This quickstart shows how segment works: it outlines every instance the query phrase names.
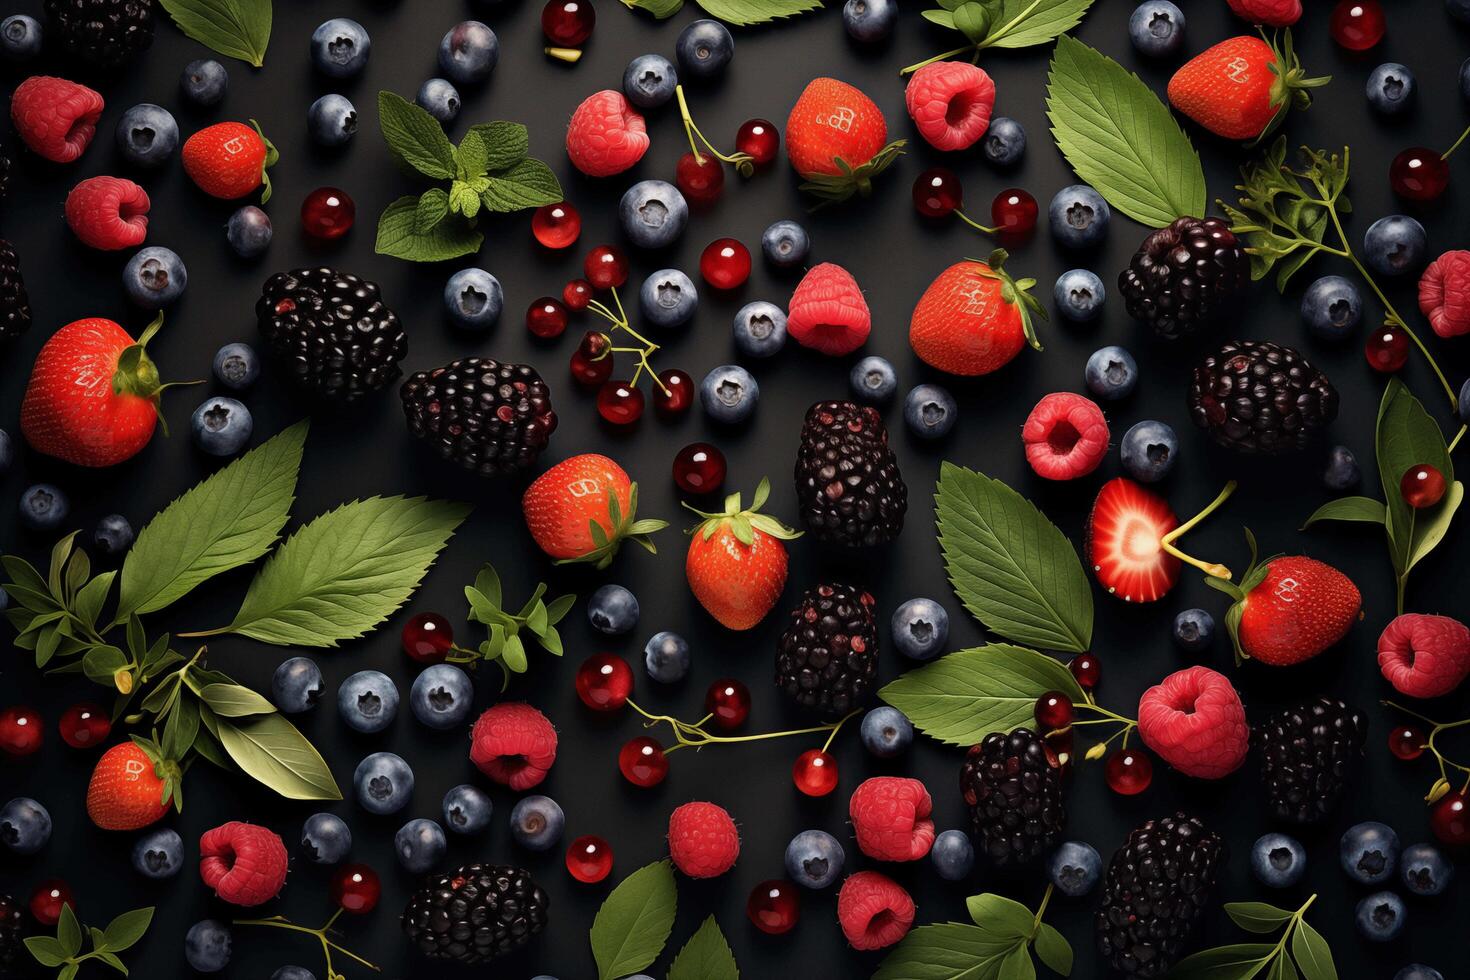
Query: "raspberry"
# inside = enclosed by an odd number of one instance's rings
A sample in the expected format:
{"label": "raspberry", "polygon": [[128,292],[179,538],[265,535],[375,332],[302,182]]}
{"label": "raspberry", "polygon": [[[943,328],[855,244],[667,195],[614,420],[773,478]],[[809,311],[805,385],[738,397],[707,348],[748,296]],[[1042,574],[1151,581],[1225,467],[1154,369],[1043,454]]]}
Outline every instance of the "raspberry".
{"label": "raspberry", "polygon": [[18,135],[33,152],[51,162],[68,163],[78,159],[91,143],[104,105],[103,97],[94,90],[62,78],[47,76],[31,76],[17,87],[11,99],[11,117]]}
{"label": "raspberry", "polygon": [[965,62],[944,61],[928,65],[913,74],[906,87],[905,100],[908,112],[920,134],[934,148],[946,151],[967,149],[979,141],[988,128],[996,95],[996,84],[984,70]]}
{"label": "raspberry", "polygon": [[580,172],[593,177],[605,177],[620,173],[634,166],[644,155],[650,144],[643,117],[633,110],[621,92],[611,89],[598,91],[586,98],[573,113],[567,130],[566,147],[569,159]]}
{"label": "raspberry", "polygon": [[1302,15],[1303,9],[1300,0],[1227,0],[1230,8],[1236,15],[1249,22],[1272,27],[1285,27],[1295,24]]}
{"label": "raspberry", "polygon": [[65,204],[65,216],[68,226],[84,244],[99,250],[119,250],[137,246],[146,239],[150,201],[145,189],[130,180],[106,176],[86,178],[75,186],[68,195]]}
{"label": "raspberry", "polygon": [[1432,698],[1451,693],[1470,673],[1470,629],[1455,619],[1446,616],[1411,613],[1398,616],[1385,628],[1378,641],[1378,664],[1383,675],[1401,694],[1418,698]]}
{"label": "raspberry", "polygon": [[853,792],[848,809],[859,849],[871,859],[893,861],[911,861],[927,856],[935,836],[935,827],[930,815],[933,807],[930,795],[920,780],[901,777],[870,777]]}
{"label": "raspberry", "polygon": [[1057,392],[1045,396],[1035,406],[1024,423],[1022,437],[1028,462],[1039,476],[1052,480],[1069,480],[1088,475],[1099,466],[1107,452],[1110,435],[1108,426],[1100,407],[1088,398],[1073,393]]}
{"label": "raspberry", "polygon": [[257,906],[277,896],[285,884],[288,867],[287,851],[279,835],[262,826],[233,821],[205,832],[200,839],[200,873],[203,881],[221,900],[244,907]]}
{"label": "raspberry", "polygon": [[711,878],[725,873],[735,864],[740,852],[740,839],[735,823],[727,811],[712,802],[689,802],[675,809],[669,819],[668,838],[671,860],[679,870],[691,878]]}
{"label": "raspberry", "polygon": [[856,950],[872,950],[889,946],[899,941],[909,932],[915,918],[915,904],[906,890],[887,876],[875,871],[860,871],[845,879],[839,894],[837,909],[840,926],[850,945]]}
{"label": "raspberry", "polygon": [[471,733],[471,759],[481,771],[495,781],[516,791],[525,791],[541,783],[556,760],[557,746],[557,733],[545,715],[531,705],[521,702],[496,704],[485,711],[476,722]]}
{"label": "raspberry", "polygon": [[1237,769],[1245,759],[1249,743],[1249,729],[1239,695],[1225,676],[1204,666],[1195,666],[1172,674],[1145,692],[1139,703],[1138,716],[1139,734],[1146,745],[1172,766],[1187,775],[1207,779],[1221,778]]}
{"label": "raspberry", "polygon": [[864,344],[871,330],[871,315],[861,290],[853,276],[845,269],[833,263],[821,263],[807,272],[793,293],[788,306],[787,327],[789,335],[801,344],[829,355],[846,355]]}
{"label": "raspberry", "polygon": [[1444,338],[1470,333],[1470,250],[1452,250],[1444,253],[1426,268],[1420,280],[1418,293],[1420,309],[1428,319],[1435,334]]}

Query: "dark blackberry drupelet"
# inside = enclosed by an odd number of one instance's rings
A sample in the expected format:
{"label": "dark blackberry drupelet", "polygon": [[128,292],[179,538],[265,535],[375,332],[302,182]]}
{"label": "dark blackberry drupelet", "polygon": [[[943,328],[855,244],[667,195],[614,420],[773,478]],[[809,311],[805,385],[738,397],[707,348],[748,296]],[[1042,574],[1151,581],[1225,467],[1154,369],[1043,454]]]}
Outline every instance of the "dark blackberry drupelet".
{"label": "dark blackberry drupelet", "polygon": [[29,297],[19,264],[19,258],[14,246],[8,240],[0,239],[0,342],[12,340],[20,336],[30,327],[32,318]]}
{"label": "dark blackberry drupelet", "polygon": [[406,354],[406,334],[396,314],[382,303],[377,283],[324,267],[279,273],[268,278],[256,306],[259,328],[273,354],[285,362],[296,382],[325,401],[351,402],[388,386],[401,375],[399,363]]}
{"label": "dark blackberry drupelet", "polygon": [[1184,217],[1149,235],[1118,279],[1128,314],[1150,326],[1159,336],[1171,339],[1196,331],[1228,297],[1245,289],[1249,282],[1249,265],[1247,256],[1226,221],[1217,217],[1201,218]]}
{"label": "dark blackberry drupelet", "polygon": [[1149,821],[1130,833],[1123,847],[1115,853],[1105,874],[1102,903],[1095,915],[1095,931],[1098,950],[1113,970],[1131,977],[1158,978],[1166,975],[1210,899],[1224,854],[1224,843],[1218,835],[1207,830],[1200,820],[1181,814]]}
{"label": "dark blackberry drupelet", "polygon": [[1251,731],[1253,747],[1260,753],[1261,775],[1267,793],[1269,810],[1279,820],[1300,824],[1312,824],[1327,818],[1336,807],[1348,782],[1363,757],[1368,727],[1365,715],[1338,699],[1321,697],[1282,711]]}
{"label": "dark blackberry drupelet", "polygon": [[1187,399],[1192,421],[1222,446],[1246,454],[1277,454],[1300,450],[1309,445],[1338,415],[1339,395],[1327,377],[1293,348],[1270,342],[1230,341],[1195,367]]}
{"label": "dark blackberry drupelet", "polygon": [[845,401],[827,401],[812,405],[805,416],[795,470],[795,484],[802,522],[817,540],[849,547],[872,546],[896,539],[902,530],[907,504],[907,492],[881,416],[872,408]]}
{"label": "dark blackberry drupelet", "polygon": [[4,198],[8,195],[10,184],[13,162],[8,153],[0,152],[0,199]]}
{"label": "dark blackberry drupelet", "polygon": [[469,964],[483,963],[524,946],[547,925],[549,898],[525,870],[510,866],[470,864],[449,873],[428,875],[411,897],[401,917],[402,928],[412,944],[427,957]]}
{"label": "dark blackberry drupelet", "polygon": [[960,790],[970,812],[978,850],[996,866],[1018,865],[1039,857],[1054,845],[1063,829],[1065,813],[1059,760],[1040,734],[1023,727],[1010,732],[991,732],[982,742],[970,748],[960,773]]}
{"label": "dark blackberry drupelet", "polygon": [[466,357],[429,372],[418,372],[407,379],[399,391],[410,432],[432,445],[442,457],[483,475],[511,473],[530,467],[544,450],[557,423],[548,388],[535,369],[527,365],[503,363],[488,358]]}
{"label": "dark blackberry drupelet", "polygon": [[115,68],[131,60],[151,45],[154,34],[155,0],[45,0],[44,6],[47,22],[45,37],[48,44],[58,42],[71,58],[93,68]]}
{"label": "dark blackberry drupelet", "polygon": [[825,717],[843,715],[864,702],[875,687],[878,662],[878,636],[873,615],[874,599],[870,594],[843,584],[823,584],[805,593],[800,604],[792,611],[788,628],[778,640],[775,684],[799,705]]}
{"label": "dark blackberry drupelet", "polygon": [[9,970],[18,967],[24,962],[29,962],[30,958],[23,945],[27,930],[27,919],[22,902],[9,895],[0,895],[0,976],[10,976]]}

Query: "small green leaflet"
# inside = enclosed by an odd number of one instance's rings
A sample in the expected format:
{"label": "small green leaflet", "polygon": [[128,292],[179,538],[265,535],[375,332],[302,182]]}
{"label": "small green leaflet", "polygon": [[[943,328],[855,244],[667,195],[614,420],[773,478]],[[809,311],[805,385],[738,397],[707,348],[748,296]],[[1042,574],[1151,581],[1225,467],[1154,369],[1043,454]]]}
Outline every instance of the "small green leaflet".
{"label": "small green leaflet", "polygon": [[669,968],[667,980],[739,980],[739,970],[734,956],[713,915],[705,919],[699,928],[675,957]]}
{"label": "small green leaflet", "polygon": [[547,165],[539,160],[528,158],[520,161],[502,172],[487,175],[488,185],[479,195],[486,209],[495,212],[508,212],[557,203],[563,199],[563,192],[555,175]]}
{"label": "small green leaflet", "polygon": [[[113,919],[104,930],[89,926],[85,933],[70,904],[63,906],[57,925],[57,936],[31,936],[24,939],[24,945],[34,960],[45,968],[59,968],[57,980],[72,980],[85,962],[94,961],[104,963],[126,976],[129,970],[116,954],[132,947],[146,934],[155,910],[151,907],[126,912]],[[86,937],[91,939],[93,950],[82,954]]]}
{"label": "small green leaflet", "polygon": [[1069,975],[1074,955],[1063,935],[1039,919],[1046,905],[1035,915],[1021,903],[993,893],[968,897],[966,904],[974,924],[947,923],[925,926],[912,930],[884,960],[872,980],[1033,980],[1037,976],[1030,949],[1034,942],[1036,955],[1054,971],[1064,976]]}
{"label": "small green leaflet", "polygon": [[1169,980],[1250,980],[1258,976],[1270,980],[1337,980],[1336,968],[1326,941],[1305,919],[1305,914],[1318,897],[1314,894],[1295,912],[1259,902],[1225,903],[1225,912],[1239,927],[1258,935],[1267,935],[1281,930],[1283,934],[1279,943],[1260,942],[1222,946],[1197,952],[1176,964],[1168,973]]}
{"label": "small green leaflet", "polygon": [[588,939],[598,968],[598,980],[614,980],[642,970],[654,962],[662,951],[673,928],[676,910],[677,890],[670,860],[664,860],[645,866],[632,873],[614,888],[597,912]]}
{"label": "small green leaflet", "polygon": [[[375,247],[376,253],[415,262],[432,262],[453,259],[478,252],[483,242],[483,234],[463,223],[443,220],[424,231],[417,230],[416,220],[420,198],[404,196],[391,203],[380,216]],[[438,191],[443,197],[444,211],[439,217],[447,216],[448,196],[444,191]]]}
{"label": "small green leaflet", "polygon": [[992,18],[991,30],[983,46],[989,47],[1015,49],[1047,43],[1080,23],[1095,0],[1003,0],[1000,12]]}
{"label": "small green leaflet", "polygon": [[272,0],[159,0],[160,4],[184,34],[218,53],[245,61],[255,67],[262,67],[272,28]]}
{"label": "small green leaflet", "polygon": [[283,797],[301,800],[337,800],[343,798],[329,767],[309,741],[283,716],[272,713],[246,718],[235,719],[213,716],[212,728],[228,756],[247,774]]}
{"label": "small green leaflet", "polygon": [[[1233,230],[1245,243],[1253,280],[1262,279],[1275,268],[1277,290],[1283,292],[1289,280],[1328,245],[1323,242],[1330,224],[1340,229],[1333,217],[1351,212],[1351,204],[1345,193],[1349,177],[1348,151],[1345,147],[1341,155],[1305,147],[1289,162],[1286,137],[1281,136],[1257,159],[1242,165],[1237,206],[1219,202],[1231,221]],[[1341,239],[1340,248],[1348,249],[1348,243]]]}
{"label": "small green leaflet", "polygon": [[426,177],[437,179],[452,179],[455,175],[455,152],[440,123],[424,109],[389,91],[380,91],[378,97],[379,122],[384,139],[395,156]]}
{"label": "small green leaflet", "polygon": [[[709,15],[732,25],[743,26],[765,23],[774,20],[798,15],[822,7],[821,0],[695,0]],[[662,21],[682,9],[684,0],[621,0],[629,9],[643,9]]]}

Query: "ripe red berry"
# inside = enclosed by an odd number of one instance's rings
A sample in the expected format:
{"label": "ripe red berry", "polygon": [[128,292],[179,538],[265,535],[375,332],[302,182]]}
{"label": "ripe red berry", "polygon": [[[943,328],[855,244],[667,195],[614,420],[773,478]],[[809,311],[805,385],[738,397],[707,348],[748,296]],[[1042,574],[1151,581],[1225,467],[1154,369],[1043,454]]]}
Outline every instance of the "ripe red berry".
{"label": "ripe red berry", "polygon": [[353,226],[355,219],[355,203],[349,195],[337,188],[323,187],[312,191],[304,200],[300,211],[303,228],[307,235],[320,240],[333,240],[345,235]]}
{"label": "ripe red berry", "polygon": [[948,216],[962,205],[962,187],[959,177],[950,169],[943,167],[935,167],[924,171],[915,179],[912,189],[912,199],[916,210],[925,217],[935,218]]}
{"label": "ripe red berry", "polygon": [[732,730],[743,724],[748,716],[750,708],[750,691],[741,681],[731,678],[723,678],[712,683],[708,689],[705,701],[705,712],[711,716],[711,723],[724,730]]}
{"label": "ripe red berry", "polygon": [[993,201],[991,210],[992,224],[1001,235],[1018,238],[1028,235],[1033,231],[1037,221],[1038,205],[1034,197],[1024,189],[1012,188],[1000,192]]}
{"label": "ripe red berry", "polygon": [[1066,773],[1070,773],[1070,768],[1074,758],[1073,752],[1074,744],[1074,731],[1070,726],[1062,729],[1048,731],[1044,737],[1044,741],[1052,756],[1056,761],[1056,765]]}
{"label": "ripe red berry", "polygon": [[1412,726],[1405,725],[1394,728],[1389,734],[1388,745],[1391,753],[1401,761],[1412,761],[1418,759],[1424,752],[1427,742],[1426,736],[1420,731]]}
{"label": "ripe red berry", "polygon": [[765,166],[775,159],[780,140],[779,132],[773,122],[760,118],[752,118],[743,123],[738,130],[735,143],[736,150],[751,157],[755,166]]}
{"label": "ripe red berry", "polygon": [[1044,733],[1056,732],[1069,727],[1074,719],[1073,702],[1063,692],[1051,691],[1042,695],[1035,703],[1034,716],[1040,730]]}
{"label": "ripe red berry", "polygon": [[19,705],[10,707],[0,713],[0,749],[13,757],[29,756],[39,750],[44,741],[43,722],[38,710],[28,706]]}
{"label": "ripe red berry", "polygon": [[577,278],[569,281],[564,287],[562,293],[562,301],[569,310],[579,311],[586,309],[593,298],[593,291],[590,283],[586,279]]}
{"label": "ripe red berry", "polygon": [[1081,687],[1085,690],[1092,690],[1096,688],[1100,679],[1100,667],[1097,657],[1089,651],[1078,655],[1071,660],[1068,666],[1070,671]]}
{"label": "ripe red berry", "polygon": [[632,670],[624,660],[611,654],[603,653],[590,656],[579,666],[575,679],[575,688],[580,699],[587,707],[599,711],[613,711],[622,708],[631,694],[633,683]]}
{"label": "ripe red berry", "polygon": [[709,204],[719,197],[723,188],[725,176],[722,163],[711,155],[703,154],[697,159],[693,153],[685,152],[676,163],[676,183],[679,189],[692,204]]}
{"label": "ripe red berry", "polygon": [[603,419],[613,425],[626,425],[634,423],[641,417],[644,406],[644,396],[641,390],[624,380],[608,380],[599,390],[597,397],[597,410]]}
{"label": "ripe red berry", "polygon": [[381,895],[381,883],[378,875],[369,865],[352,863],[343,866],[335,872],[330,883],[330,894],[333,901],[342,909],[352,914],[365,914],[375,908]]}
{"label": "ripe red berry", "polygon": [[410,659],[423,664],[436,664],[445,661],[453,642],[453,629],[448,620],[438,613],[426,612],[414,615],[405,624],[401,633],[401,643],[403,651]]}
{"label": "ripe red berry", "polygon": [[53,878],[40,882],[30,895],[29,908],[34,918],[44,926],[55,926],[60,919],[63,906],[70,905],[75,912],[76,907],[72,891],[63,879]]}
{"label": "ripe red berry", "polygon": [[692,407],[695,395],[695,385],[690,375],[679,369],[667,369],[656,375],[663,387],[655,386],[653,390],[654,406],[662,418],[675,418],[685,413]]}
{"label": "ripe red berry", "polygon": [[692,443],[682,448],[673,461],[673,477],[677,486],[686,493],[695,494],[712,493],[720,488],[726,476],[727,467],[724,455],[718,448],[707,443]]}
{"label": "ripe red berry", "polygon": [[1112,753],[1105,762],[1105,778],[1108,785],[1116,794],[1127,796],[1137,795],[1147,789],[1151,782],[1153,768],[1151,760],[1146,754],[1134,749],[1121,749]]}
{"label": "ripe red berry", "polygon": [[1406,364],[1409,354],[1409,342],[1405,333],[1390,326],[1385,326],[1369,334],[1364,347],[1365,356],[1369,364],[1374,370],[1384,373],[1393,373],[1399,371]]}
{"label": "ripe red berry", "polygon": [[747,248],[738,240],[731,238],[720,238],[707,245],[700,257],[700,269],[702,277],[714,288],[725,290],[736,288],[746,282],[751,270],[751,257]]}
{"label": "ripe red berry", "polygon": [[1386,20],[1381,6],[1377,0],[1340,0],[1330,16],[1330,32],[1335,42],[1344,48],[1353,51],[1364,51],[1376,45],[1382,39],[1386,25]]}
{"label": "ripe red berry", "polygon": [[592,835],[585,835],[573,840],[566,853],[566,867],[574,879],[582,883],[589,884],[600,882],[610,874],[613,866],[613,853],[609,844],[602,838]]}
{"label": "ripe red berry", "polygon": [[527,329],[533,335],[542,339],[552,339],[561,335],[565,330],[569,322],[569,312],[561,302],[553,297],[543,296],[533,301],[527,309],[526,318]]}
{"label": "ripe red berry", "polygon": [[614,357],[609,351],[611,343],[607,335],[594,331],[588,331],[584,335],[578,347],[571,357],[569,367],[574,380],[584,388],[599,388],[607,381],[613,371]]}
{"label": "ripe red berry", "polygon": [[1465,794],[1458,792],[1451,792],[1439,800],[1431,810],[1431,827],[1437,839],[1446,844],[1461,845],[1470,844],[1470,803]]}
{"label": "ripe red berry", "polygon": [[599,245],[590,252],[584,261],[584,276],[596,289],[609,289],[621,286],[627,281],[629,269],[628,260],[621,250],[609,245]]}
{"label": "ripe red berry", "polygon": [[817,749],[809,749],[797,757],[792,770],[793,780],[798,790],[808,796],[821,797],[830,793],[836,788],[839,778],[837,763],[832,755]]}
{"label": "ripe red berry", "polygon": [[1406,199],[1421,202],[1432,201],[1441,196],[1448,186],[1450,175],[1448,164],[1439,153],[1424,147],[1413,147],[1400,152],[1391,163],[1389,174],[1391,188],[1395,194]]}
{"label": "ripe red berry", "polygon": [[800,916],[800,906],[795,886],[786,880],[774,879],[759,883],[751,892],[746,905],[747,916],[756,927],[767,934],[778,935],[788,932],[797,924]]}
{"label": "ripe red berry", "polygon": [[112,727],[110,717],[107,711],[95,703],[81,702],[67,709],[60,718],[58,727],[63,741],[72,748],[81,749],[97,747],[107,739]]}
{"label": "ripe red berry", "polygon": [[581,226],[580,214],[570,202],[563,201],[556,204],[543,205],[533,213],[531,224],[533,235],[542,246],[551,249],[563,249],[575,243],[580,236]]}
{"label": "ripe red berry", "polygon": [[638,736],[625,743],[619,751],[618,761],[620,772],[630,783],[641,788],[650,788],[660,783],[666,778],[669,767],[664,749],[656,739],[646,736]]}
{"label": "ripe red berry", "polygon": [[591,36],[595,23],[595,10],[590,0],[549,0],[542,11],[541,20],[544,34],[553,45],[561,47],[575,47],[584,43]]}
{"label": "ripe red berry", "polygon": [[1437,505],[1443,498],[1446,491],[1446,482],[1442,473],[1430,464],[1419,464],[1408,469],[1401,478],[1400,489],[1403,498],[1413,509],[1425,509]]}

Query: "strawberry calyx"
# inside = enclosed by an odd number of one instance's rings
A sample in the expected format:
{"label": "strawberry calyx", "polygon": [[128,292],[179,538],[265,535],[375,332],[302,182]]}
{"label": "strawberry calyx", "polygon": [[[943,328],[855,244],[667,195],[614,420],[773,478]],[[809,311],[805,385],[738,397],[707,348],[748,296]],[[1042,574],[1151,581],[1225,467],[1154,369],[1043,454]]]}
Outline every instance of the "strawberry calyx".
{"label": "strawberry calyx", "polygon": [[899,139],[891,142],[878,151],[864,163],[855,167],[839,156],[832,160],[840,172],[836,174],[810,174],[798,188],[822,199],[817,207],[845,201],[855,195],[868,198],[872,192],[872,178],[887,169],[904,151],[907,139]]}
{"label": "strawberry calyx", "polygon": [[1262,30],[1262,36],[1271,49],[1273,58],[1269,68],[1274,77],[1270,92],[1270,103],[1276,110],[1271,119],[1252,143],[1258,143],[1277,128],[1292,108],[1304,110],[1311,106],[1310,89],[1324,86],[1331,81],[1331,76],[1308,76],[1295,53],[1291,31],[1287,28],[1279,45],[1274,37],[1267,37]]}
{"label": "strawberry calyx", "polygon": [[272,185],[268,170],[279,160],[279,152],[272,142],[266,137],[261,126],[254,118],[249,121],[264,145],[266,150],[261,173],[261,181],[263,188],[260,203],[265,205],[270,200],[272,193]]}
{"label": "strawberry calyx", "polygon": [[653,554],[657,553],[656,544],[647,536],[666,527],[668,522],[658,519],[636,519],[638,496],[638,483],[630,483],[628,511],[624,514],[614,489],[608,489],[608,522],[611,530],[605,529],[597,519],[589,519],[589,532],[595,546],[583,555],[555,560],[554,564],[592,563],[599,570],[607,568],[624,541],[632,541]]}
{"label": "strawberry calyx", "polygon": [[966,259],[984,266],[979,275],[1001,282],[1001,296],[1004,301],[1016,308],[1020,316],[1024,335],[1031,347],[1039,351],[1044,349],[1038,337],[1032,317],[1037,315],[1043,320],[1049,319],[1042,304],[1030,291],[1036,284],[1036,279],[1028,277],[1016,280],[1002,267],[1009,257],[1007,249],[997,248],[985,259]]}
{"label": "strawberry calyx", "polygon": [[155,775],[164,783],[160,802],[166,807],[172,802],[176,811],[181,813],[183,808],[182,791],[182,782],[187,765],[177,760],[169,758],[162,748],[155,729],[152,739],[134,735],[129,738],[153,763]]}
{"label": "strawberry calyx", "polygon": [[163,326],[163,313],[159,312],[134,343],[128,346],[120,353],[112,379],[112,390],[115,395],[141,398],[150,401],[157,415],[166,436],[169,429],[161,411],[160,396],[163,391],[171,387],[194,384],[199,382],[162,383],[156,364],[147,353],[146,346]]}
{"label": "strawberry calyx", "polygon": [[1208,573],[1205,583],[1235,600],[1224,615],[1225,625],[1233,646],[1236,666],[1250,657],[1240,644],[1239,631],[1250,593],[1265,580],[1270,571],[1271,563],[1282,556],[1277,553],[1263,560],[1259,559],[1256,539],[1248,527],[1244,531],[1251,557],[1250,564],[1242,574],[1238,583],[1229,578]]}
{"label": "strawberry calyx", "polygon": [[804,533],[785,525],[775,518],[759,512],[770,496],[770,481],[764,476],[757,486],[750,508],[742,508],[742,495],[739,491],[726,495],[723,512],[702,512],[685,501],[682,506],[704,519],[685,533],[701,535],[707,542],[717,531],[727,529],[743,546],[750,547],[755,544],[755,529],[780,540],[794,540]]}

